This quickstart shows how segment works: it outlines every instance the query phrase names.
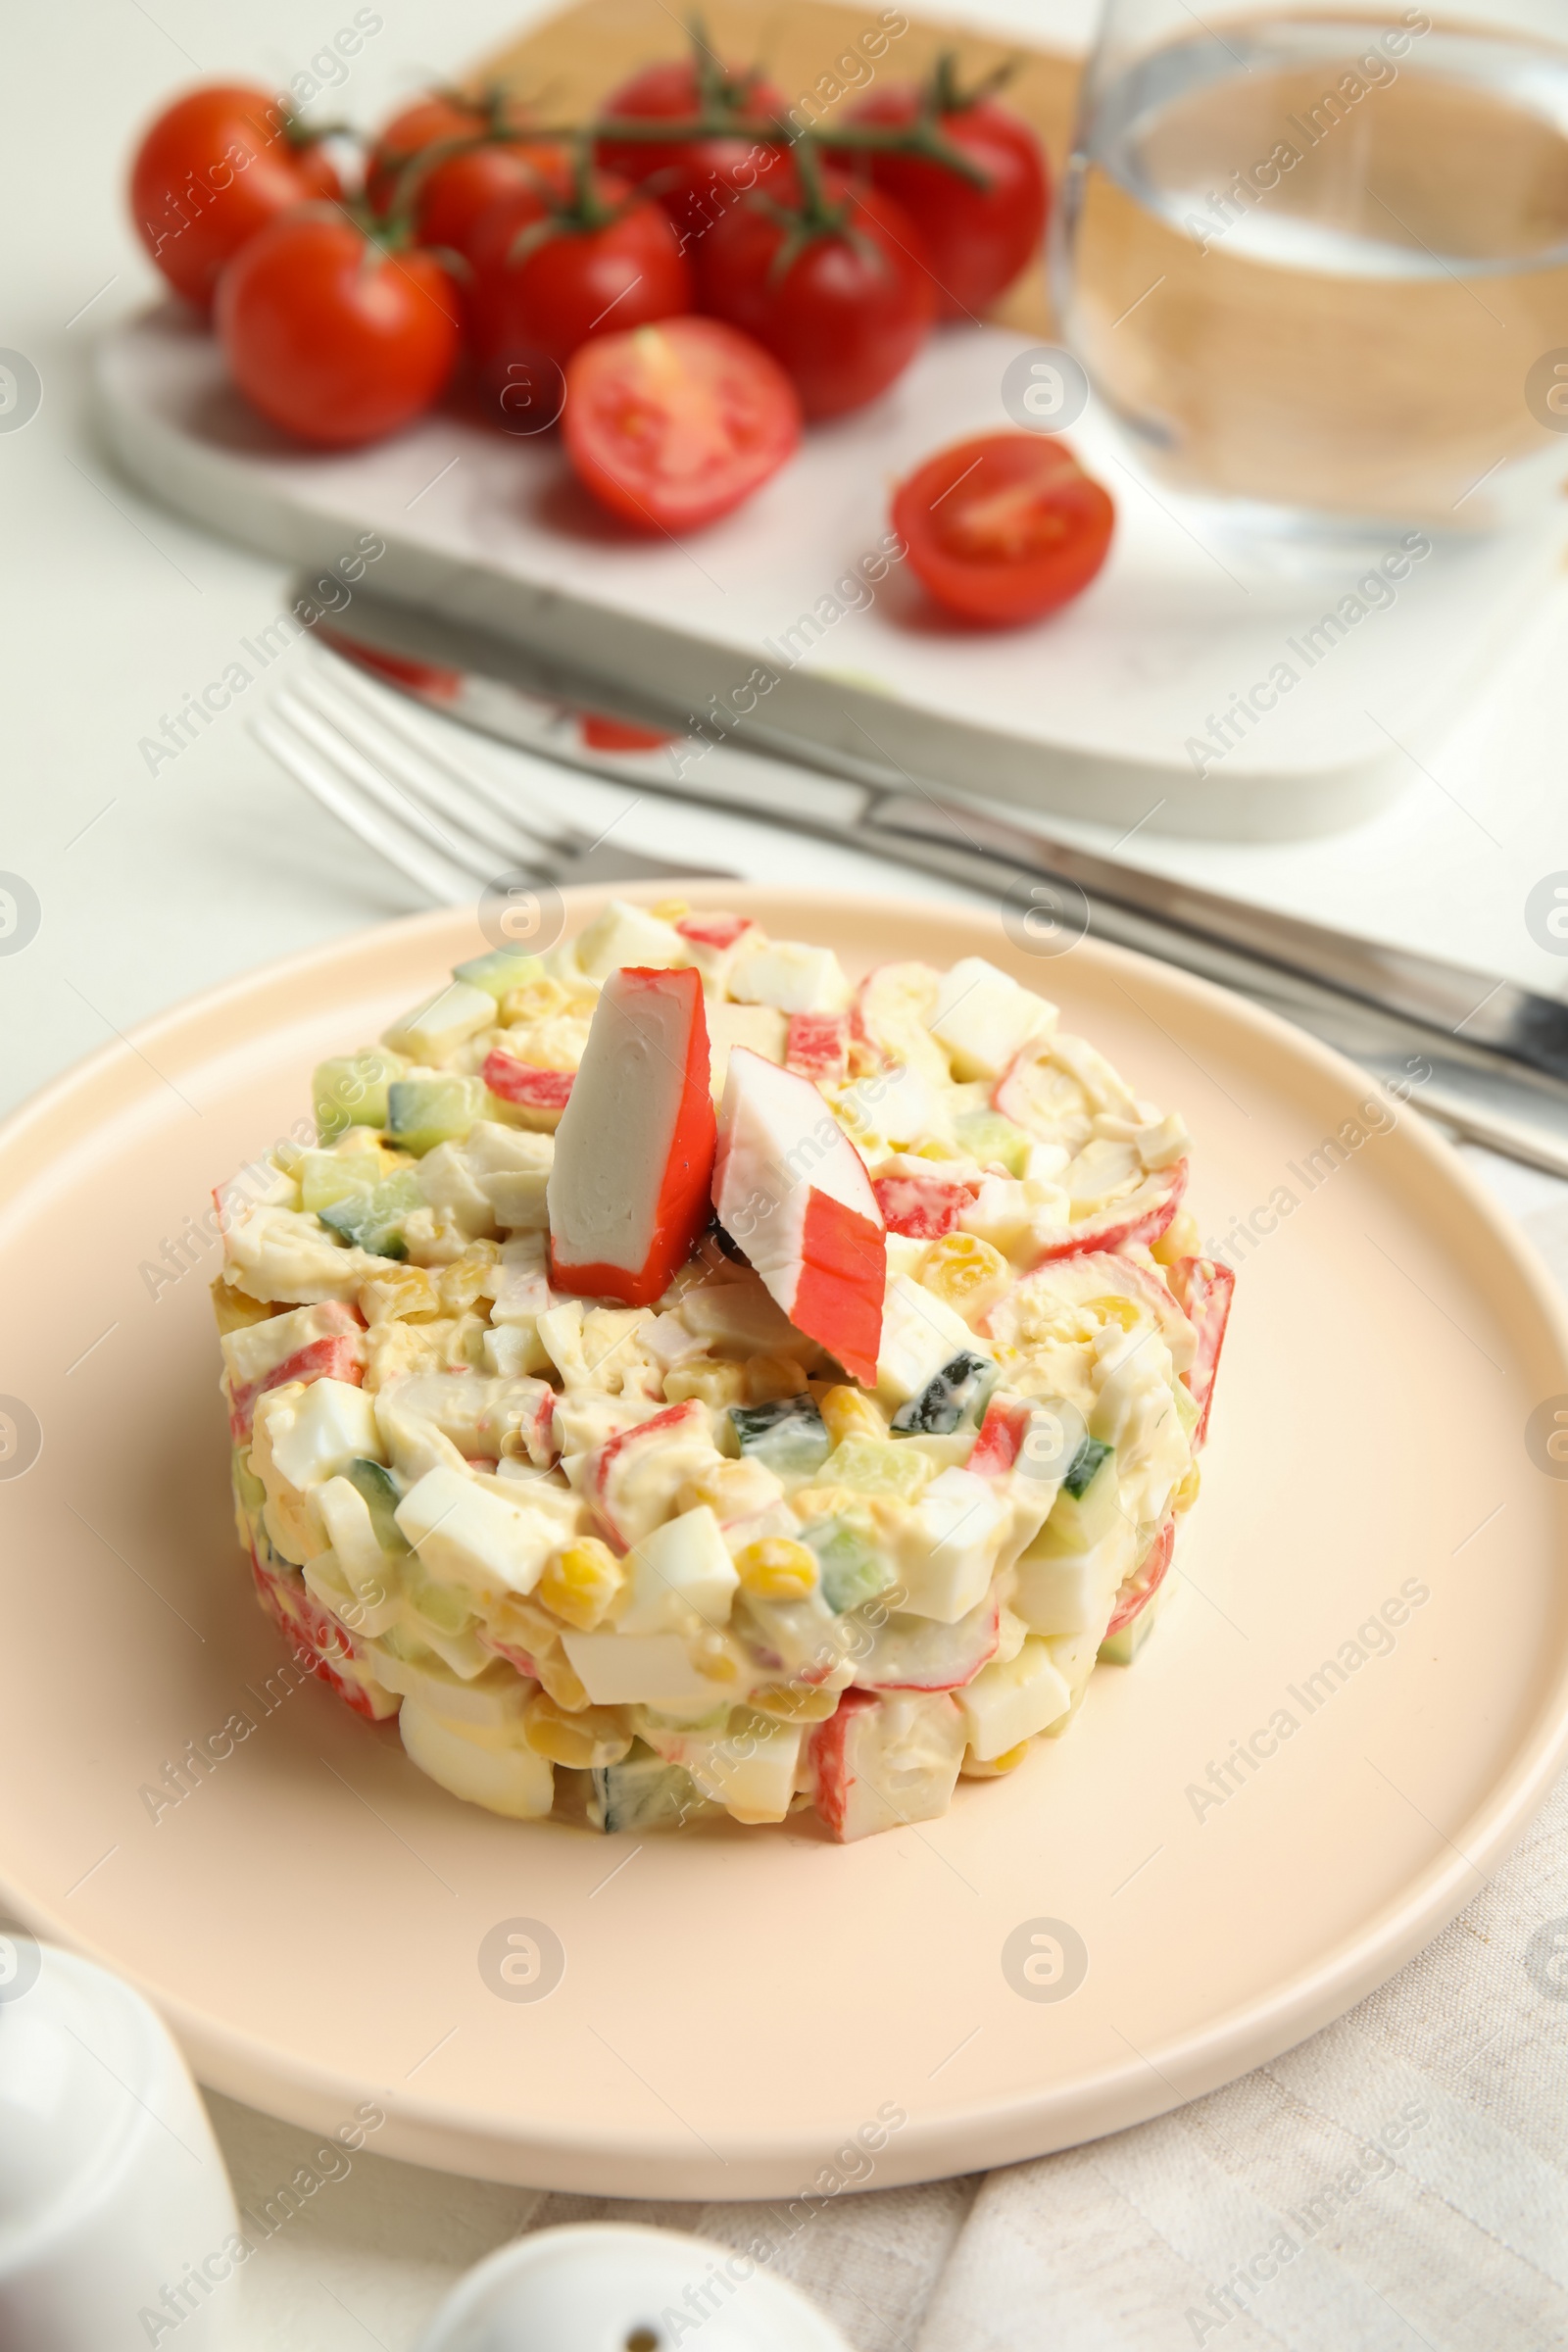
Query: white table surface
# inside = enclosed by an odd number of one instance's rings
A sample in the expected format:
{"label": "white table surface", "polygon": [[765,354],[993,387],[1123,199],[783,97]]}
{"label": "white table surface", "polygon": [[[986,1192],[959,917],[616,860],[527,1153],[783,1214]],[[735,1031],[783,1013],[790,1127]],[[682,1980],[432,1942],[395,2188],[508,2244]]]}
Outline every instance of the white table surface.
{"label": "white table surface", "polygon": [[[0,436],[0,606],[7,684],[0,788],[0,868],[28,878],[44,906],[41,932],[24,954],[0,959],[0,1108],[15,1102],[110,1035],[229,973],[412,908],[408,888],[371,861],[273,766],[247,732],[241,704],[153,779],[136,747],[279,609],[282,572],[156,510],[111,471],[86,423],[87,358],[95,330],[147,299],[154,278],[124,221],[122,184],[132,131],[173,89],[199,77],[289,78],[353,11],[291,0],[252,9],[224,0],[80,0],[70,9],[7,10],[0,40],[14,116],[0,154],[0,346],[24,351],[42,374],[43,405],[26,428]],[[1301,846],[1176,845],[1146,827],[1126,855],[1278,905],[1418,946],[1559,992],[1565,967],[1531,944],[1523,923],[1524,897],[1541,874],[1568,866],[1561,758],[1568,731],[1567,584],[1551,594],[1469,715],[1393,809],[1353,833]],[[571,2218],[589,2205],[428,2174],[366,2152],[250,2264],[235,2313],[243,2343],[321,2352],[369,2342],[408,2346],[450,2279],[528,2221]],[[845,2205],[818,2225],[805,2273],[863,2351],[911,2341],[975,2185],[954,2182]],[[356,61],[335,104],[367,122],[539,12],[520,0],[380,0],[386,25]],[[645,800],[618,829],[628,843],[777,880],[965,897],[918,876],[753,825]],[[266,2197],[307,2154],[307,2135],[220,2098],[214,2115],[242,2198]],[[1568,1188],[1478,1152],[1468,1154],[1568,1274]],[[945,12],[1069,44],[1084,26],[1078,0],[951,0]],[[626,795],[576,777],[563,788],[585,815],[607,820]],[[526,776],[531,762],[478,744],[471,756]]]}

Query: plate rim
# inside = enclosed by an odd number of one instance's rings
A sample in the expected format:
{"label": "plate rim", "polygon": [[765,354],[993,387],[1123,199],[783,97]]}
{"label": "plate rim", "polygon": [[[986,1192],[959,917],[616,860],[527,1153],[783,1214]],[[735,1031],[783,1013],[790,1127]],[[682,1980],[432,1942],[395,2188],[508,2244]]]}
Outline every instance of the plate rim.
{"label": "plate rim", "polygon": [[[1473,1897],[1473,1877],[1515,1843],[1568,1759],[1568,1640],[1525,1728],[1485,1795],[1445,1841],[1448,1851],[1412,1875],[1315,1963],[1171,2042],[1050,2086],[976,2101],[902,2127],[861,2187],[892,2187],[1025,2160],[1150,2121],[1250,2071],[1342,2016],[1423,1949]],[[725,2136],[729,2155],[705,2163],[666,2128],[617,2129],[612,2151],[584,2124],[531,2131],[525,2115],[504,2127],[454,2102],[370,2084],[387,2117],[378,2151],[440,2170],[506,2182],[629,2196],[668,2193],[675,2172],[687,2196],[724,2200],[782,2194],[781,2178],[821,2163],[822,2133],[808,2125]],[[0,1246],[26,1202],[53,1121],[82,1122],[55,1145],[69,1150],[104,1112],[82,1100],[111,1072],[136,1080],[133,1100],[164,1075],[143,1049],[179,1035],[201,1056],[202,1035],[233,1007],[305,983],[317,971],[406,949],[410,962],[473,917],[464,906],[435,908],[331,937],[187,994],[47,1081],[0,1122],[0,1186],[16,1153],[27,1163],[0,1220]],[[206,2085],[311,2130],[330,2128],[367,2089],[367,2078],[309,2062],[135,1973],[15,1882],[0,1852],[0,1901],[33,1933],[115,1970],[155,2004]],[[673,877],[564,890],[566,929],[613,897],[648,905],[678,895],[699,903],[808,903],[844,921],[859,908],[936,928],[1002,929],[986,906],[897,893]],[[1406,1140],[1514,1267],[1568,1378],[1568,1304],[1526,1236],[1412,1102]],[[1136,952],[1087,936],[1074,950],[1110,972],[1149,976],[1343,1086],[1377,1087],[1350,1058],[1223,987]],[[268,1034],[264,1019],[241,1042]]]}

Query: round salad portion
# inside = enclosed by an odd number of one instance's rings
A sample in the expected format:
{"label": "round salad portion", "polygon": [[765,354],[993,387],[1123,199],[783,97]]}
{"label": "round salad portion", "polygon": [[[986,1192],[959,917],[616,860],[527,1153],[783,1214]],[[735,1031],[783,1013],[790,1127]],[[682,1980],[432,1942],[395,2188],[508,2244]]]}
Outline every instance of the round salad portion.
{"label": "round salad portion", "polygon": [[1166,1595],[1176,1524],[1193,1502],[1233,1276],[1198,1249],[1183,1121],[1144,1100],[1042,999],[986,959],[883,965],[853,986],[829,948],[771,939],[746,916],[615,902],[549,955],[483,954],[366,1050],[317,1069],[313,1146],[279,1145],[218,1191],[225,1264],[215,1286],[238,1523],[260,1595],[304,1663],[372,1721],[395,1717],[412,1761],[454,1795],[506,1815],[638,1832],[721,1815],[760,1825],[809,1807],[840,1840],[943,1814],[959,1779],[1003,1776],[1071,1722],[1099,1660],[1130,1664]]}

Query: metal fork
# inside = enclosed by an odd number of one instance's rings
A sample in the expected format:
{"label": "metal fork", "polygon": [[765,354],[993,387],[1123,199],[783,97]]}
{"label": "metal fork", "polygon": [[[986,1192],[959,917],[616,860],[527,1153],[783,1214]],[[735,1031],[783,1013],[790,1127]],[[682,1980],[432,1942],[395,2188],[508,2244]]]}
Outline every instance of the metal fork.
{"label": "metal fork", "polygon": [[276,692],[265,711],[250,721],[252,734],[292,777],[360,840],[440,904],[457,904],[520,872],[535,882],[555,885],[717,875],[725,870],[668,861],[609,841],[614,821],[597,837],[454,760],[374,685],[335,661],[328,675],[323,662]]}

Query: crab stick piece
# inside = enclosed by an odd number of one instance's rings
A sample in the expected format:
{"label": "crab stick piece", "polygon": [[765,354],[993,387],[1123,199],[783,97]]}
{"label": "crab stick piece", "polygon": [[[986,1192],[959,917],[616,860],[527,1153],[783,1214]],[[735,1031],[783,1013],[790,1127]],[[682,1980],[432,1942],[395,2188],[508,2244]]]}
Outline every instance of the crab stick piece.
{"label": "crab stick piece", "polygon": [[578,1071],[561,1119],[547,1191],[552,1281],[561,1290],[646,1306],[662,1295],[707,1222],[715,1144],[715,1117],[710,1090],[710,1056],[700,975],[693,969],[622,967],[606,978]]}
{"label": "crab stick piece", "polygon": [[743,1047],[732,1051],[719,1118],[712,1200],[720,1224],[744,1251],[776,1302],[798,1329],[830,1350],[856,1379],[869,1386],[876,1382],[886,1270],[886,1237],[883,1219],[865,1165],[808,1079],[775,1065]]}

